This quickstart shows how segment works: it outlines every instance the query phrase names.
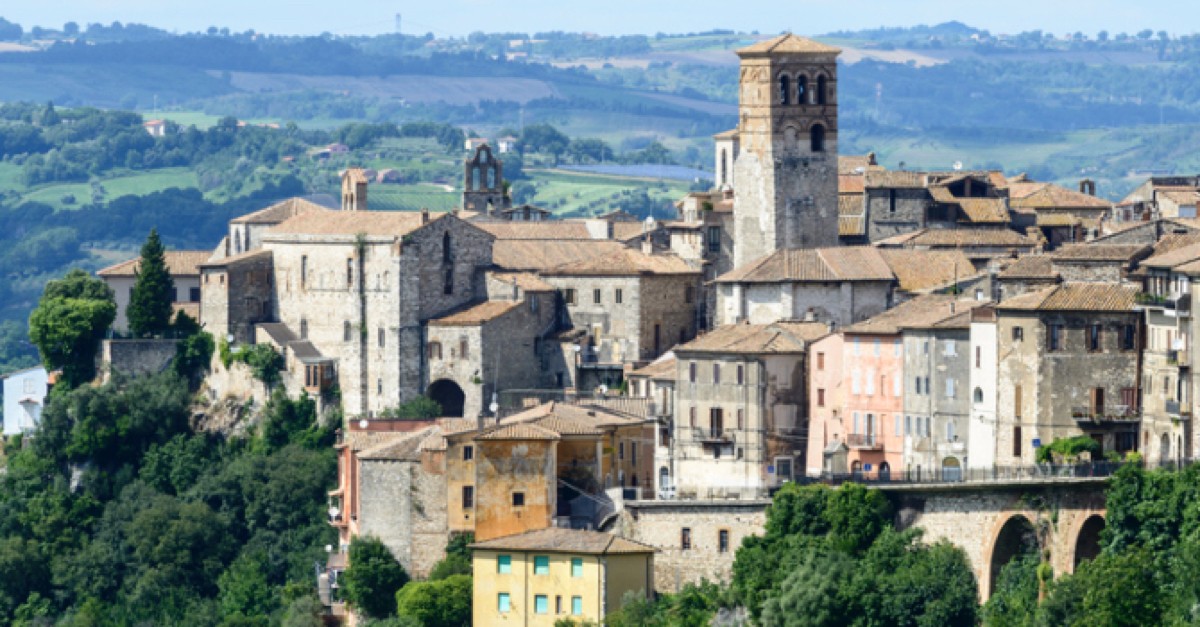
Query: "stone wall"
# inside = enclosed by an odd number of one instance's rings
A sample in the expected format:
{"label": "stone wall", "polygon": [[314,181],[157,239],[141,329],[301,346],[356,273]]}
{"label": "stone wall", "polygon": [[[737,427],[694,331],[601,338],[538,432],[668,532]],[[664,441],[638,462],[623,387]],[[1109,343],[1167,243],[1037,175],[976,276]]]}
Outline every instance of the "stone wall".
{"label": "stone wall", "polygon": [[101,374],[102,381],[107,381],[113,372],[129,375],[139,375],[157,373],[168,368],[176,353],[177,339],[138,339],[136,340],[103,340],[98,357],[98,370]]}
{"label": "stone wall", "polygon": [[[654,575],[655,589],[660,592],[676,593],[687,583],[699,583],[701,579],[719,582],[730,582],[735,552],[746,536],[763,534],[768,501],[655,501],[651,502],[627,502],[613,531],[620,536],[655,547],[659,551],[654,558]],[[723,552],[718,545],[719,530],[728,530],[729,549]],[[682,528],[690,528],[691,550],[681,549]]]}
{"label": "stone wall", "polygon": [[[904,423],[901,427],[905,441],[904,464],[906,468],[920,467],[936,471],[952,459],[960,468],[965,467],[969,433],[968,416],[973,393],[969,376],[972,356],[968,329],[907,329],[903,331],[904,345],[903,394]],[[931,424],[930,437],[916,433],[912,426],[928,420]],[[885,424],[884,429],[895,430],[894,424]],[[953,342],[953,349],[947,349],[947,342]],[[918,378],[921,382],[920,395],[917,388]]]}
{"label": "stone wall", "polygon": [[891,282],[877,282],[781,283],[746,284],[719,284],[717,300],[717,325],[731,324],[744,320],[754,324],[765,324],[783,320],[801,320],[811,311],[817,321],[832,322],[840,326],[847,326],[885,311],[890,306]]}
{"label": "stone wall", "polygon": [[932,201],[927,190],[923,188],[867,188],[865,192],[864,202],[868,222],[867,229],[868,239],[873,242],[900,234],[912,232],[925,227],[927,211]]}
{"label": "stone wall", "polygon": [[446,476],[440,459],[431,458],[421,462],[378,459],[364,459],[360,461],[360,535],[378,537],[392,552],[410,574],[418,578],[427,576],[435,563],[443,557],[448,534],[447,523]]}

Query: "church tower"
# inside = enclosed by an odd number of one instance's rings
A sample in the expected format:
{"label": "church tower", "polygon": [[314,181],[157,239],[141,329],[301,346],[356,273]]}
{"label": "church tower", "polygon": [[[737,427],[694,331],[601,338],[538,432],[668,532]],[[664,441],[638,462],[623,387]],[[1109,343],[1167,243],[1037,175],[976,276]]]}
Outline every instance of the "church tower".
{"label": "church tower", "polygon": [[462,210],[481,212],[489,216],[495,216],[500,212],[511,207],[511,200],[503,178],[503,163],[492,155],[491,148],[486,144],[481,144],[464,163],[464,182],[462,198]]}
{"label": "church tower", "polygon": [[734,266],[739,266],[783,248],[810,248],[838,246],[837,57],[841,50],[807,39],[788,34],[736,51],[741,60],[739,98],[738,152],[734,167]]}

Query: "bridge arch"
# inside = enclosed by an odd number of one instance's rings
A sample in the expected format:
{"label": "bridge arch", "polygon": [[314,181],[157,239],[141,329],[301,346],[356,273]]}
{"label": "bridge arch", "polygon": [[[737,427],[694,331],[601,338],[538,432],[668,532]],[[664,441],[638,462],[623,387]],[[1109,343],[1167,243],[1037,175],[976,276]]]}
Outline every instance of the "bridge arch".
{"label": "bridge arch", "polygon": [[427,396],[438,403],[442,410],[441,415],[445,417],[462,417],[464,413],[465,393],[457,383],[448,379],[440,379],[431,384],[427,391]]}
{"label": "bridge arch", "polygon": [[1081,517],[1070,537],[1071,547],[1071,558],[1070,567],[1072,573],[1083,561],[1089,561],[1098,556],[1101,550],[1101,535],[1106,526],[1106,520],[1100,512]]}
{"label": "bridge arch", "polygon": [[1014,559],[1031,552],[1036,553],[1041,548],[1038,536],[1035,515],[1019,511],[1010,513],[997,521],[984,554],[984,571],[980,581],[981,595],[985,601],[989,598],[1001,569]]}

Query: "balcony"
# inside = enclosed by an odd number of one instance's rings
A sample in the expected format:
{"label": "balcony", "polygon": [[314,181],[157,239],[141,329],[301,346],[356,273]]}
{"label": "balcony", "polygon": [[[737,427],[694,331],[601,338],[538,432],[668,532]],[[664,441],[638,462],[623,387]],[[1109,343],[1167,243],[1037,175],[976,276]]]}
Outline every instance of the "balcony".
{"label": "balcony", "polygon": [[1166,413],[1176,420],[1186,420],[1190,419],[1192,411],[1189,403],[1185,403],[1177,400],[1166,400],[1165,405]]}
{"label": "balcony", "polygon": [[1190,349],[1175,349],[1167,350],[1166,353],[1168,364],[1171,365],[1183,368],[1190,367]]}
{"label": "balcony", "polygon": [[1140,309],[1159,309],[1170,316],[1190,316],[1191,302],[1190,294],[1172,294],[1162,295],[1147,293],[1139,293],[1134,300]]}
{"label": "balcony", "polygon": [[732,433],[728,433],[722,430],[717,430],[711,429],[705,430],[701,429],[698,438],[703,446],[725,446],[733,444],[734,438]]}
{"label": "balcony", "polygon": [[1125,405],[1106,405],[1102,407],[1078,406],[1072,407],[1072,417],[1079,423],[1127,423],[1140,421],[1140,410],[1137,406]]}
{"label": "balcony", "polygon": [[882,449],[882,442],[873,434],[851,434],[847,436],[847,444],[851,449],[862,450],[878,450]]}

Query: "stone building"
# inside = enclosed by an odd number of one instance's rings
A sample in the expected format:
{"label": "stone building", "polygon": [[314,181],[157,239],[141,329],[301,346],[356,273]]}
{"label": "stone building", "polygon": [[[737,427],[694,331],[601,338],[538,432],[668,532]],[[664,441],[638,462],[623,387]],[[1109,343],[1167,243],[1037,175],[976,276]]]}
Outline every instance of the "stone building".
{"label": "stone building", "polygon": [[1141,411],[1139,389],[1141,374],[1139,363],[1141,316],[1134,308],[1137,286],[1102,283],[1064,283],[1057,286],[1007,299],[997,304],[998,380],[995,464],[1000,467],[1034,464],[1036,448],[1060,438],[1086,434],[1096,439],[1105,451],[1136,451]]}
{"label": "stone building", "polygon": [[1200,176],[1155,176],[1148,179],[1114,205],[1112,215],[1114,224],[1131,223],[1169,218],[1196,218],[1196,194],[1200,192]]}
{"label": "stone building", "polygon": [[1080,182],[1080,191],[1074,191],[1054,184],[1025,181],[1010,181],[1008,188],[1014,228],[1024,231],[1031,227],[1039,229],[1051,250],[1067,243],[1075,243],[1089,240],[1099,235],[1102,223],[1110,214],[1113,206],[1111,202],[1095,196],[1095,182],[1087,180]]}
{"label": "stone building", "polygon": [[654,420],[657,431],[654,443],[654,462],[657,499],[673,499],[676,495],[672,470],[674,459],[674,441],[672,433],[672,422],[676,391],[677,360],[672,350],[650,364],[639,369],[628,372],[626,376],[631,397],[650,399],[649,416]]}
{"label": "stone building", "polygon": [[807,398],[806,379],[808,345],[830,331],[824,323],[778,322],[764,325],[742,324],[722,326],[692,341],[676,347],[676,397],[672,435],[673,481],[679,499],[763,499],[771,489],[794,478],[804,466]]}
{"label": "stone building", "polygon": [[255,212],[234,218],[230,222],[227,236],[218,248],[215,258],[238,255],[248,252],[262,249],[262,235],[269,229],[291,218],[306,212],[327,210],[324,206],[299,198],[292,198]]}
{"label": "stone building", "polygon": [[[835,246],[838,242],[837,139],[838,135],[837,48],[788,34],[738,50],[741,66],[739,89],[739,124],[734,148],[733,181],[721,181],[734,186],[734,267],[738,267],[781,249]],[[718,157],[727,149],[718,139]]]}
{"label": "stone building", "polygon": [[[209,259],[212,251],[181,250],[164,252],[164,259],[169,273],[174,283],[173,305],[175,312],[185,312],[194,319],[199,319],[199,304],[201,300],[201,278],[200,265]],[[140,267],[140,257],[136,257],[100,270],[96,274],[113,290],[117,311],[116,315],[111,328],[122,333],[129,331],[127,312]]]}
{"label": "stone building", "polygon": [[1094,242],[1090,243],[1066,245],[1050,254],[1055,272],[1061,276],[1064,281],[1082,281],[1118,283],[1128,280],[1130,273],[1139,261],[1151,255],[1154,249],[1150,246],[1137,244],[1121,245]]}
{"label": "stone building", "polygon": [[1008,264],[996,274],[997,289],[996,293],[999,301],[1033,291],[1039,291],[1053,286],[1062,281],[1062,276],[1055,270],[1053,259],[1048,254],[1034,254],[1022,256]]}
{"label": "stone building", "polygon": [[960,250],[981,270],[987,267],[993,260],[1006,259],[1019,255],[1033,253],[1041,250],[1042,245],[1039,241],[1006,228],[961,226],[957,228],[921,229],[876,241],[875,245],[881,248],[895,248],[917,250]]}
{"label": "stone building", "polygon": [[862,181],[866,224],[865,233],[868,240],[874,242],[926,229],[955,229],[964,227],[975,228],[1005,229],[1011,221],[1008,203],[1007,180],[1000,172],[927,172],[867,170]]}
{"label": "stone building", "polygon": [[967,453],[964,465],[970,470],[979,469],[984,470],[994,468],[996,464],[998,377],[998,360],[997,318],[994,305],[988,304],[971,310],[969,334],[971,360],[969,382],[971,393],[970,413],[967,430]]}
{"label": "stone building", "polygon": [[713,327],[717,301],[716,292],[711,281],[733,269],[734,236],[733,231],[733,189],[727,187],[706,193],[693,192],[677,203],[678,219],[664,224],[669,234],[670,250],[694,265],[701,268],[703,273],[700,319],[701,328],[706,329]]}
{"label": "stone building", "polygon": [[503,175],[503,162],[495,157],[487,144],[483,143],[473,149],[473,155],[464,161],[464,183],[461,208],[465,211],[473,211],[490,217],[510,209],[512,204]]}

